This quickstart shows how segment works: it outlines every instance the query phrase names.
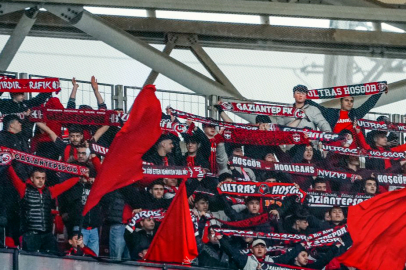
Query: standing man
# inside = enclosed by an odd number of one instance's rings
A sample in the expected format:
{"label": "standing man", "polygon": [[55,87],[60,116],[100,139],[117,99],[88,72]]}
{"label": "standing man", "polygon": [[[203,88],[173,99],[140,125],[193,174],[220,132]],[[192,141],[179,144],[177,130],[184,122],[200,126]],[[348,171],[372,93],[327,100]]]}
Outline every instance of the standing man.
{"label": "standing man", "polygon": [[[327,108],[311,100],[307,100],[307,104],[317,107],[321,111],[323,115],[327,120],[332,128],[334,133],[338,133],[345,129],[351,130],[355,137],[357,135],[354,129],[353,124],[356,120],[363,118],[376,104],[382,94],[382,93],[373,95],[358,108],[354,108],[354,98],[350,96],[341,98],[340,99],[341,109],[331,108]],[[385,93],[389,92],[387,88]]]}
{"label": "standing man", "polygon": [[10,166],[8,170],[11,180],[21,199],[21,227],[23,234],[23,242],[22,246],[23,250],[34,252],[36,251],[57,252],[57,243],[52,231],[52,216],[51,212],[52,204],[52,200],[56,198],[61,194],[69,189],[79,181],[79,177],[71,178],[60,184],[50,187],[45,187],[46,175],[44,170],[40,168],[35,168],[32,172],[29,180],[25,183],[19,178],[12,167]]}
{"label": "standing man", "polygon": [[331,128],[329,124],[324,117],[319,109],[313,104],[307,103],[307,98],[308,88],[303,85],[298,85],[293,88],[293,95],[295,102],[293,105],[295,108],[304,110],[307,117],[300,119],[296,119],[292,117],[280,117],[276,120],[278,124],[292,127],[303,128],[309,128],[315,130],[317,126],[321,131],[328,132],[332,132]]}

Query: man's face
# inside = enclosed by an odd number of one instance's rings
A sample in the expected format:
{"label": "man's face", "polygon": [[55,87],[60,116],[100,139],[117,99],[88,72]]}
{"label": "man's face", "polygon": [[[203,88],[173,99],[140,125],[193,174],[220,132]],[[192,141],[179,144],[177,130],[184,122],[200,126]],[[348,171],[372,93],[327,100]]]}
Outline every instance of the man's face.
{"label": "man's face", "polygon": [[215,135],[216,131],[214,126],[206,126],[203,128],[205,135],[206,133],[206,135],[211,137]]}
{"label": "man's face", "polygon": [[377,191],[377,186],[376,181],[371,180],[367,180],[365,183],[365,193],[371,195],[375,195]]}
{"label": "man's face", "polygon": [[331,221],[334,222],[340,222],[344,220],[344,214],[342,210],[343,209],[338,208],[334,208],[333,210],[332,208],[331,215]]}
{"label": "man's face", "polygon": [[166,185],[172,187],[176,187],[178,182],[179,181],[175,178],[164,178],[163,180],[165,184]]}
{"label": "man's face", "polygon": [[166,153],[171,153],[174,146],[172,140],[170,139],[166,139],[168,140],[163,140],[161,143],[162,148],[163,148]]}
{"label": "man's face", "polygon": [[354,104],[354,98],[352,97],[343,97],[345,98],[341,99],[341,110],[348,111],[349,111],[353,108]]}
{"label": "man's face", "polygon": [[151,190],[151,193],[153,197],[157,199],[161,199],[163,197],[164,193],[164,187],[161,185],[154,185]]}
{"label": "man's face", "polygon": [[215,233],[213,229],[210,229],[210,234],[208,236],[210,243],[215,244],[215,245],[219,244],[219,240],[215,237]]}
{"label": "man's face", "polygon": [[307,161],[311,161],[313,157],[313,150],[312,146],[306,146],[305,151],[303,155],[303,158]]}
{"label": "man's face", "polygon": [[20,121],[16,120],[15,120],[10,123],[10,129],[9,127],[10,131],[11,131],[16,134],[22,131],[22,125]]}
{"label": "man's face", "polygon": [[266,155],[264,160],[268,162],[276,162],[276,159],[274,154],[273,153],[270,153],[266,154]]}
{"label": "man's face", "polygon": [[195,203],[195,207],[197,211],[201,212],[204,211],[202,212],[207,212],[208,210],[209,205],[208,201],[202,199]]}
{"label": "man's face", "polygon": [[276,178],[269,178],[265,180],[265,182],[274,183],[278,182],[277,181]]}
{"label": "man's face", "polygon": [[79,242],[79,238],[78,235],[74,235],[71,239],[68,240],[70,241],[68,241],[70,245],[74,248],[77,248],[79,245],[78,240]]}
{"label": "man's face", "polygon": [[314,189],[316,191],[321,192],[325,192],[327,191],[327,187],[326,183],[316,183]]}
{"label": "man's face", "polygon": [[24,101],[24,93],[13,93],[12,95],[12,99],[17,102],[21,102]]}
{"label": "man's face", "polygon": [[297,91],[295,91],[293,97],[294,95],[295,102],[298,103],[304,103],[306,101],[307,95],[305,92]]}
{"label": "man's face", "polygon": [[233,155],[238,156],[242,156],[244,155],[243,152],[242,148],[238,147],[233,150]]}
{"label": "man's face", "polygon": [[254,256],[258,258],[263,258],[261,257],[265,256],[266,252],[266,246],[262,244],[257,244],[256,246],[252,247],[252,252]]}
{"label": "man's face", "polygon": [[252,200],[247,203],[247,208],[250,213],[255,214],[259,213],[260,207],[260,205],[259,200]]}
{"label": "man's face", "polygon": [[140,224],[142,228],[143,229],[148,232],[153,231],[155,227],[155,222],[154,220],[150,218],[147,218],[143,220],[140,223]]}
{"label": "man's face", "polygon": [[79,148],[77,148],[77,155],[78,159],[77,157],[78,162],[84,163],[88,161],[88,157],[86,152],[87,148],[83,147]]}
{"label": "man's face", "polygon": [[82,142],[83,138],[83,134],[78,132],[71,132],[73,133],[69,133],[69,139],[71,143],[71,144],[75,145],[79,145]]}
{"label": "man's face", "polygon": [[36,188],[41,188],[45,185],[46,173],[44,172],[40,172],[36,171],[30,178],[32,182]]}
{"label": "man's face", "polygon": [[359,157],[354,156],[350,156],[348,157],[349,159],[349,164],[356,166],[359,166],[360,164]]}
{"label": "man's face", "polygon": [[376,146],[380,147],[384,147],[387,146],[387,137],[385,135],[381,134],[380,134],[376,136],[375,135],[374,139]]}
{"label": "man's face", "polygon": [[270,123],[258,123],[259,130],[265,131],[270,129]]}
{"label": "man's face", "polygon": [[303,251],[301,252],[300,252],[296,258],[297,261],[300,266],[306,266],[308,263],[308,253],[304,251]]}
{"label": "man's face", "polygon": [[307,220],[297,220],[296,223],[297,227],[301,230],[306,230],[309,225]]}
{"label": "man's face", "polygon": [[186,145],[188,153],[192,154],[196,153],[198,148],[198,144],[195,142],[188,142]]}

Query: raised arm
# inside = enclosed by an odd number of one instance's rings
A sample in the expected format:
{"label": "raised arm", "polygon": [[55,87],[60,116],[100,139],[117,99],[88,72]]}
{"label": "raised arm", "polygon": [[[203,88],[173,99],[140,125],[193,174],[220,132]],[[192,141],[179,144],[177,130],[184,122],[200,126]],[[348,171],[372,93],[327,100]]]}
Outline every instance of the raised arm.
{"label": "raised arm", "polygon": [[40,122],[36,123],[37,126],[46,133],[47,133],[53,142],[54,142],[59,138],[53,130],[49,128],[46,124],[42,122]]}
{"label": "raised arm", "polygon": [[67,180],[62,183],[55,185],[49,188],[51,195],[52,199],[56,198],[57,197],[61,194],[73,187],[79,180],[81,178],[77,177],[75,177]]}
{"label": "raised arm", "polygon": [[12,166],[9,166],[8,170],[8,174],[11,179],[13,185],[16,189],[21,199],[22,198],[23,198],[25,194],[26,186],[26,184],[19,178],[14,169]]}
{"label": "raised arm", "polygon": [[220,114],[220,117],[226,122],[230,122],[232,123],[233,121],[224,111],[220,105],[218,104],[216,105],[214,105],[214,106]]}
{"label": "raised arm", "polygon": [[359,119],[363,118],[371,109],[373,109],[380,97],[381,97],[382,93],[374,95],[373,95],[366,100],[362,105],[355,109],[354,108],[355,114],[355,116]]}
{"label": "raised arm", "polygon": [[105,104],[103,99],[98,89],[98,84],[96,79],[95,76],[92,76],[91,79],[91,85],[97,100],[98,106],[99,109],[103,109],[105,110],[107,109],[106,104]]}
{"label": "raised arm", "polygon": [[68,101],[67,106],[68,109],[75,109],[76,107],[76,98],[77,90],[79,86],[77,83],[75,78],[73,76],[72,81],[72,85],[73,85],[71,94]]}
{"label": "raised arm", "polygon": [[321,112],[318,108],[313,108],[315,109],[314,120],[315,123],[320,130],[326,132],[330,132],[332,131],[330,125],[325,118]]}
{"label": "raised arm", "polygon": [[28,108],[37,107],[41,105],[46,102],[46,100],[52,96],[52,93],[41,93],[39,94],[33,98],[32,99],[23,101],[23,102]]}
{"label": "raised arm", "polygon": [[104,126],[103,126],[98,129],[97,130],[93,136],[94,141],[97,142],[104,133],[108,130],[110,126],[106,125]]}

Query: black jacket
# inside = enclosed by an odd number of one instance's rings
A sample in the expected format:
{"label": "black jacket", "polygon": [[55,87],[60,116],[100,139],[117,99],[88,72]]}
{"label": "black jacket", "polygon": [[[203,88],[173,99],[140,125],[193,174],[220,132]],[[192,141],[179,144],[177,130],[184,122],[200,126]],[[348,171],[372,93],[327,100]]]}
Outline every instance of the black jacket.
{"label": "black jacket", "polygon": [[[350,110],[348,115],[351,120],[352,121],[360,119],[364,117],[376,104],[380,97],[381,97],[382,93],[374,95],[373,95],[366,101],[360,106],[358,108],[354,108]],[[311,100],[306,100],[306,103],[316,107],[321,111],[323,115],[330,125],[333,130],[339,118],[340,114],[340,109],[332,108],[327,108]]]}
{"label": "black jacket", "polygon": [[141,200],[142,200],[139,190],[133,185],[130,185],[115,191],[111,192],[104,196],[101,201],[103,213],[105,214],[106,222],[111,225],[116,224],[122,224],[123,212],[125,204],[129,204],[133,209],[142,208]]}
{"label": "black jacket", "polygon": [[39,190],[32,185],[27,183],[26,188],[25,195],[22,200],[21,205],[21,226],[23,232],[31,231],[44,232],[52,232],[52,218],[51,214],[52,204],[52,200],[50,191],[45,187],[41,194]]}
{"label": "black jacket", "polygon": [[[0,146],[2,146],[14,149],[23,152],[30,153],[29,149],[28,140],[21,132],[17,134],[12,133],[7,131],[0,131]],[[13,162],[13,167],[20,178],[21,179],[28,179],[30,170],[31,170],[31,166],[26,165],[20,162]]]}
{"label": "black jacket", "polygon": [[[52,96],[52,93],[41,93],[29,100],[25,100],[21,102],[15,102],[11,99],[0,99],[0,113],[4,114],[8,114],[24,112],[34,107],[37,107],[43,104],[46,100]],[[22,132],[26,138],[31,138],[32,136],[33,123],[26,118],[22,120],[23,128]]]}
{"label": "black jacket", "polygon": [[137,260],[141,259],[138,254],[139,253],[143,251],[144,249],[148,249],[151,243],[156,232],[156,230],[155,229],[152,233],[148,233],[144,230],[140,230],[136,232],[131,232],[125,229],[124,238],[130,254],[131,260]]}
{"label": "black jacket", "polygon": [[204,267],[217,267],[230,268],[230,259],[228,255],[220,248],[220,245],[215,245],[209,242],[210,243],[204,244],[199,246],[198,265]]}
{"label": "black jacket", "polygon": [[[61,210],[61,213],[68,213],[68,221],[69,227],[78,226],[81,224],[82,214],[83,209],[88,197],[90,191],[91,185],[85,184],[79,182],[74,186],[66,192],[62,194],[59,198],[59,202]],[[101,206],[102,205],[98,204],[90,210],[83,219],[82,227],[85,228],[89,227],[96,228],[102,225],[102,213]]]}

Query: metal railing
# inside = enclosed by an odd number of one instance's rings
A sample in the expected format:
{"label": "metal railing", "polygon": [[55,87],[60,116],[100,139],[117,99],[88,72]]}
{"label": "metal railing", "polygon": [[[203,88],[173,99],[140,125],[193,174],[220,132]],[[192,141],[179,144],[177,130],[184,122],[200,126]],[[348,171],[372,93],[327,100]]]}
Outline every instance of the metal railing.
{"label": "metal railing", "polygon": [[[94,92],[91,86],[91,81],[76,80],[76,82],[79,86],[76,96],[76,108],[80,105],[90,105],[92,108],[97,109],[97,101],[94,95]],[[61,90],[58,96],[64,106],[66,106],[68,102],[72,89],[72,79],[63,78],[59,78],[60,82]],[[112,96],[114,89],[114,85],[112,84],[102,83],[98,82],[98,86],[99,92],[103,98],[104,102],[107,106],[107,108],[113,108],[112,103]],[[30,74],[28,78],[45,78],[50,76],[36,75]]]}
{"label": "metal railing", "polygon": [[[177,109],[207,117],[207,116],[214,115],[212,106],[217,100],[230,101],[238,101],[238,99],[232,97],[208,96],[191,93],[169,90],[157,89],[156,94],[161,103],[162,110],[165,111],[167,105]],[[142,87],[117,85],[99,82],[99,91],[108,109],[115,109],[119,108],[128,113],[135,99]],[[82,104],[89,105],[97,110],[97,101],[92,88],[90,81],[76,80],[79,85],[76,96],[76,103],[77,107]],[[61,85],[61,91],[58,96],[64,106],[67,105],[72,89],[72,80],[67,78],[59,78]],[[368,112],[364,118],[371,120],[375,120],[380,116],[387,116],[394,122],[398,122],[405,123],[406,119],[396,114],[373,112]],[[4,75],[13,76],[17,78],[46,78],[50,76],[13,72],[7,71],[0,71],[0,75]],[[240,100],[241,101],[265,104],[292,106],[290,103],[282,103],[259,100]],[[247,123],[247,121],[234,113],[226,112],[234,122],[243,123]],[[9,93],[3,93],[2,98],[10,98]],[[276,122],[275,118],[271,117],[272,121]],[[32,96],[36,96],[35,92]],[[403,143],[403,135],[401,139]]]}
{"label": "metal railing", "polygon": [[[167,106],[169,106],[181,110],[207,117],[208,113],[208,97],[206,96],[192,93],[178,92],[180,91],[165,90],[157,89],[156,94],[157,98],[161,101],[161,107],[164,112]],[[125,112],[129,111],[132,105],[134,100],[142,88],[140,87],[124,86],[124,98],[125,102],[123,108]]]}

